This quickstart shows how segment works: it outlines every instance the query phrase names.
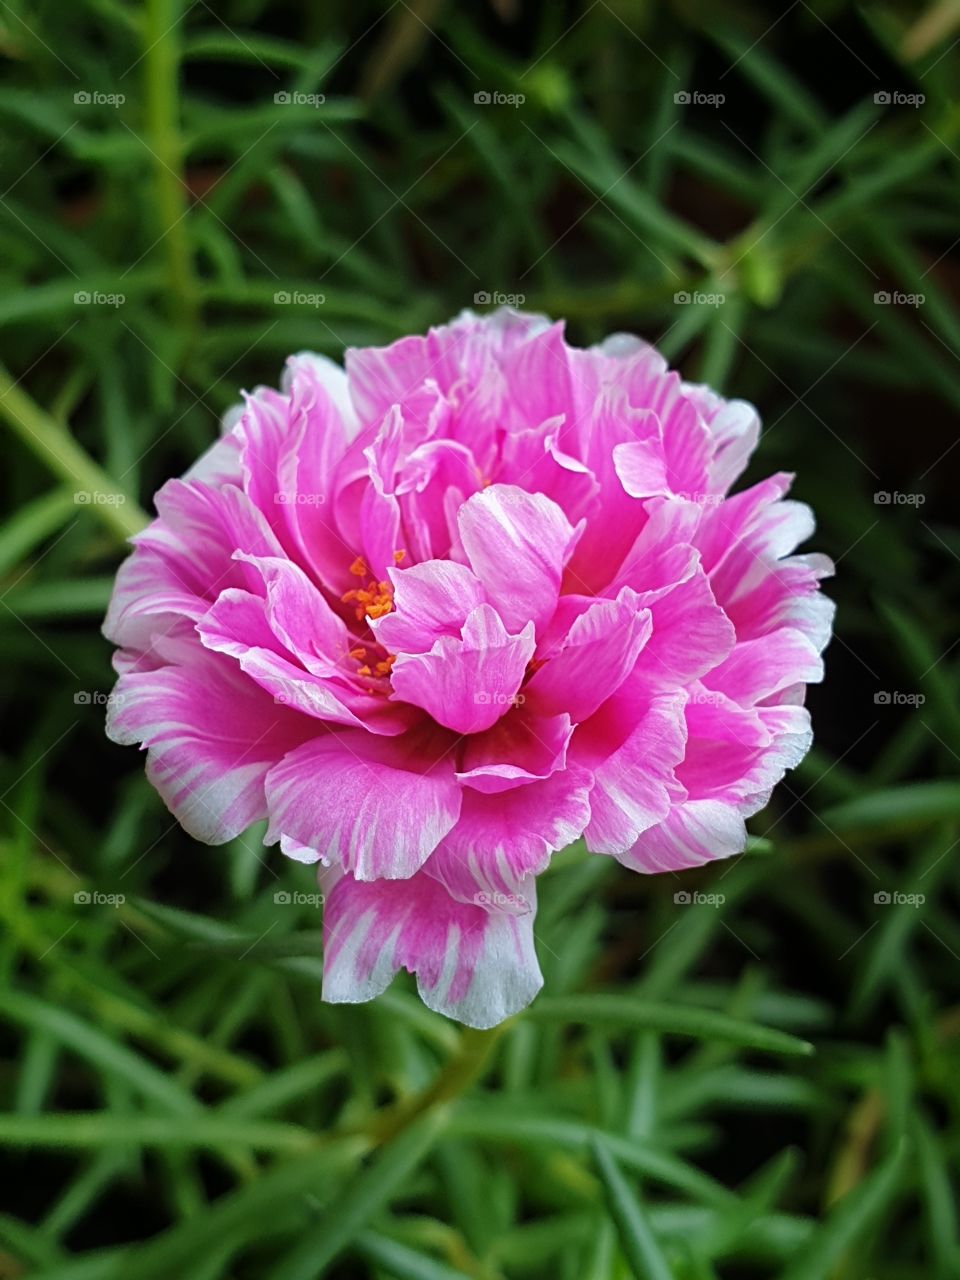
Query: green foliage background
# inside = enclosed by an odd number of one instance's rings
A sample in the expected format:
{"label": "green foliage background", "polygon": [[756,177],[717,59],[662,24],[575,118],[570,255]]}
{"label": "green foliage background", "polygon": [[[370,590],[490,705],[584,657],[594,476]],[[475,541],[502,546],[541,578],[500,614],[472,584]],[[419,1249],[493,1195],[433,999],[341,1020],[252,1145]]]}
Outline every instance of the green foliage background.
{"label": "green foliage background", "polygon": [[[0,683],[4,704],[0,774],[0,1276],[49,1280],[370,1277],[394,1280],[651,1277],[885,1280],[958,1276],[960,953],[955,856],[959,830],[957,415],[959,401],[960,5],[849,4],[842,0],[563,3],[297,0],[5,0],[0,5],[0,412],[6,521],[0,534]],[[321,1005],[318,910],[276,905],[276,892],[313,889],[308,869],[263,855],[257,831],[218,851],[193,845],[143,780],[141,758],[104,740],[102,701],[113,682],[99,624],[123,545],[160,482],[188,466],[242,386],[275,381],[287,352],[391,341],[499,291],[567,320],[578,343],[626,328],[657,342],[687,375],[758,403],[767,429],[749,478],[786,467],[820,517],[815,546],[837,558],[838,629],[824,686],[811,694],[819,745],[757,820],[747,855],[682,877],[639,877],[573,848],[544,877],[537,931],[546,992],[498,1035],[470,1034],[423,1009],[404,980],[370,1008]],[[722,304],[674,302],[679,292],[725,296]],[[521,104],[475,102],[476,93],[524,96]]]}

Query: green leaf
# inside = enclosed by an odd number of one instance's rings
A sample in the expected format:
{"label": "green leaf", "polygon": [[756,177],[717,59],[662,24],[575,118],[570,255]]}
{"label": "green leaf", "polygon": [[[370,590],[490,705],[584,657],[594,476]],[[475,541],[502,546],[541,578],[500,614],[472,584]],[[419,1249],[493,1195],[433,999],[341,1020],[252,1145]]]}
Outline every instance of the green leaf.
{"label": "green leaf", "polygon": [[626,1181],[607,1145],[601,1139],[593,1139],[592,1152],[595,1166],[603,1184],[606,1203],[616,1228],[624,1255],[636,1275],[647,1280],[671,1280],[674,1273],[658,1241],[642,1203]]}
{"label": "green leaf", "polygon": [[868,1231],[885,1216],[889,1219],[891,1208],[899,1190],[904,1163],[904,1150],[901,1146],[899,1151],[871,1173],[836,1204],[827,1219],[787,1269],[781,1280],[824,1280],[847,1251],[864,1238]]}
{"label": "green leaf", "polygon": [[366,1224],[390,1202],[428,1153],[445,1125],[447,1115],[441,1108],[424,1115],[378,1153],[369,1166],[351,1179],[323,1209],[315,1222],[303,1232],[300,1240],[280,1257],[272,1269],[273,1280],[313,1280],[324,1273],[329,1265],[355,1238]]}
{"label": "green leaf", "polygon": [[564,997],[540,997],[524,1016],[531,1020],[567,1023],[571,1022],[623,1027],[634,1031],[649,1030],[698,1039],[714,1039],[759,1051],[792,1056],[806,1056],[814,1052],[814,1045],[793,1035],[708,1009],[687,1008],[682,1005],[661,1003],[610,993],[597,993],[591,995]]}

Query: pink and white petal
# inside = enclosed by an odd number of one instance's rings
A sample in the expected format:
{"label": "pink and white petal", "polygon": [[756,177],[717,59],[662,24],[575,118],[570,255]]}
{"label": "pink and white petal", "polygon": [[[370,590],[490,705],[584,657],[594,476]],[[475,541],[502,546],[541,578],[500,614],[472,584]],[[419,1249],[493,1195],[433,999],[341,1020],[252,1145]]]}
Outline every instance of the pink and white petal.
{"label": "pink and white petal", "polygon": [[670,496],[672,492],[667,477],[667,463],[662,439],[658,436],[652,436],[646,439],[634,440],[618,444],[613,448],[613,459],[617,474],[626,493],[633,498],[647,498],[657,496]]}
{"label": "pink and white petal", "polygon": [[750,592],[727,603],[728,614],[741,640],[753,639],[785,626],[793,627],[807,636],[818,652],[823,650],[830,640],[836,605],[819,590],[820,580],[833,575],[834,565],[828,557],[818,554],[805,554],[770,562],[768,572],[758,580]]}
{"label": "pink and white petal", "polygon": [[345,675],[344,667],[351,645],[355,643],[341,617],[334,612],[323,595],[298,565],[279,557],[256,557],[240,555],[240,559],[253,566],[261,576],[266,594],[264,610],[271,631],[288,652],[298,658],[307,670],[316,675]]}
{"label": "pink and white petal", "polygon": [[503,443],[503,452],[497,474],[500,482],[516,484],[529,491],[541,493],[556,502],[571,521],[579,520],[599,492],[599,484],[589,467],[560,448],[559,436],[563,418],[550,419],[536,427],[509,433]]}
{"label": "pink and white petal", "polygon": [[455,495],[458,506],[482,487],[480,471],[472,450],[465,445],[449,439],[428,440],[410,451],[403,460],[396,477],[396,493],[400,503],[408,557],[416,562],[447,556],[451,545],[451,529],[447,506],[449,495]]}
{"label": "pink and white petal", "polygon": [[620,856],[626,853],[642,833],[665,818],[670,810],[672,798],[676,793],[675,770],[685,754],[686,728],[683,711],[687,694],[680,692],[651,692],[639,685],[601,709],[597,715],[578,729],[571,746],[571,758],[591,769],[595,782],[590,797],[590,821],[584,833],[590,851]]}
{"label": "pink and white petal", "polygon": [[275,703],[257,685],[243,677],[227,659],[198,650],[189,665],[125,674],[118,680],[108,709],[106,733],[115,742],[125,745],[141,742],[147,750],[147,775],[168,807],[191,836],[205,843],[218,844],[230,840],[267,814],[263,783],[269,769],[313,731],[311,723]]}
{"label": "pink and white petal", "polygon": [[516,633],[532,620],[539,631],[549,620],[556,607],[563,569],[579,538],[582,527],[573,528],[558,505],[541,494],[531,494],[513,485],[494,484],[472,497],[459,509],[458,523],[462,544],[473,570],[509,631]]}
{"label": "pink and white petal", "polygon": [[349,582],[349,567],[355,555],[336,525],[335,507],[340,479],[340,466],[356,423],[346,425],[341,408],[329,397],[324,381],[315,377],[312,367],[295,358],[288,367],[292,426],[277,451],[275,503],[280,505],[274,517],[286,527],[285,545],[294,549],[294,554],[333,594],[342,594]]}
{"label": "pink and white petal", "polygon": [[620,686],[634,667],[651,634],[653,625],[650,611],[642,607],[639,595],[626,586],[614,600],[598,599],[575,619],[561,649],[538,670],[525,687],[525,694],[532,710],[544,716],[567,712],[575,724],[588,719]]}
{"label": "pink and white petal", "polygon": [[620,563],[647,521],[646,504],[627,492],[616,469],[616,451],[619,446],[641,442],[641,452],[655,454],[660,445],[660,424],[654,412],[632,407],[619,386],[614,385],[600,394],[574,432],[561,432],[560,445],[580,457],[594,475],[599,491],[591,505],[585,530],[568,567],[565,589],[593,594],[604,594],[610,579],[611,567]]}
{"label": "pink and white petal", "polygon": [[293,860],[309,865],[317,864],[320,860],[320,856],[317,851],[296,841],[285,835],[281,834],[280,841],[280,848],[282,853]]}
{"label": "pink and white petal", "polygon": [[267,776],[266,789],[270,822],[265,843],[275,843],[283,834],[296,843],[316,850],[322,861],[339,864],[359,880],[406,878],[414,874],[457,821],[461,800],[447,738],[437,735],[432,741],[413,734],[394,740],[350,729],[322,734],[286,756]]}
{"label": "pink and white petal", "polygon": [[[241,438],[232,430],[232,425],[225,421],[223,434],[208,447],[183,475],[182,479],[187,482],[196,481],[211,487],[217,487],[227,484],[239,485],[243,482],[240,461]],[[238,410],[242,413],[242,406],[238,406]]]}
{"label": "pink and white petal", "polygon": [[708,490],[713,493],[726,493],[743,472],[758,442],[760,433],[760,420],[756,408],[749,402],[736,399],[728,401],[711,394],[712,404],[702,396],[696,397],[693,392],[704,393],[708,389],[685,384],[684,393],[694,400],[711,433],[713,440],[713,455],[708,466]]}
{"label": "pink and white petal", "polygon": [[535,645],[533,622],[529,623],[518,635],[509,635],[495,608],[482,603],[468,615],[459,639],[443,635],[425,654],[399,654],[391,670],[392,698],[423,708],[437,722],[460,734],[480,733],[489,728],[513,707]]}
{"label": "pink and white petal", "polygon": [[430,560],[410,567],[390,570],[389,576],[393,586],[394,610],[382,617],[371,621],[371,626],[379,641],[389,652],[426,653],[440,637],[458,637],[468,615],[486,600],[483,589],[473,573],[465,566],[452,561]]}
{"label": "pink and white petal", "polygon": [[692,544],[702,517],[702,508],[695,503],[680,500],[652,499],[643,504],[647,517],[646,522],[628,550],[605,592],[610,596],[626,585],[645,593],[648,603],[656,597],[653,593],[664,594],[693,575],[697,562],[697,554]]}
{"label": "pink and white petal", "polygon": [[618,856],[618,860],[631,869],[646,873],[682,870],[733,856],[743,851],[746,845],[747,833],[743,817],[736,806],[716,799],[689,799],[674,805],[666,819],[645,831],[628,852]]}
{"label": "pink and white petal", "polygon": [[773,736],[755,710],[742,706],[725,695],[697,683],[690,690],[685,712],[687,743],[684,759],[676,770],[676,778],[691,798],[719,798],[735,801],[762,785],[758,771],[762,761],[769,755]]}
{"label": "pink and white petal", "polygon": [[579,838],[590,817],[589,796],[593,780],[590,772],[575,765],[529,785],[492,795],[466,789],[459,820],[425,865],[425,871],[441,881],[452,896],[463,902],[472,902],[522,914],[529,909],[520,889],[527,876],[534,876],[545,870],[553,853]]}
{"label": "pink and white petal", "polygon": [[359,433],[359,422],[351,399],[347,374],[345,369],[327,356],[304,350],[289,357],[282,376],[282,391],[292,395],[297,382],[308,381],[315,393],[320,392],[335,410],[348,440],[352,439]]}
{"label": "pink and white petal", "polygon": [[409,714],[366,689],[345,670],[339,672],[331,665],[328,674],[309,672],[286,648],[270,627],[262,598],[234,589],[222,593],[220,598],[195,626],[205,649],[230,656],[277,704],[322,721],[361,728],[375,735],[393,736],[403,732],[412,721]]}
{"label": "pink and white petal", "polygon": [[[399,968],[415,974],[421,999],[429,1008],[475,1028],[487,1029],[529,1005],[543,984],[533,944],[533,909],[525,916],[487,910],[482,906],[455,902],[437,880],[421,872],[408,880],[364,883],[344,875],[327,896],[324,914],[324,1000],[336,1003],[360,1003],[383,993]],[[523,895],[535,908],[535,884],[523,885]]]}
{"label": "pink and white petal", "polygon": [[539,716],[525,706],[525,695],[519,694],[516,706],[485,733],[473,736],[464,743],[458,780],[466,787],[489,794],[498,793],[548,777],[565,766],[568,747],[574,728],[569,715]]}
{"label": "pink and white petal", "polygon": [[[769,511],[789,489],[793,478],[790,473],[780,472],[726,499],[718,505],[704,507],[702,520],[693,540],[701,554],[701,559],[706,572],[712,573],[730,551],[740,545],[745,538],[756,538],[756,532],[763,524]],[[768,542],[765,549],[767,555],[776,558],[791,551],[797,542],[789,542],[793,532],[800,533],[802,528],[792,530],[788,527],[779,541]],[[763,550],[759,545],[754,550]]]}
{"label": "pink and white petal", "polygon": [[726,659],[703,677],[703,682],[708,688],[722,692],[743,706],[750,706],[796,683],[819,682],[823,677],[823,663],[817,649],[805,635],[793,628],[783,627],[762,637],[739,642]]}
{"label": "pink and white petal", "polygon": [[734,628],[714,597],[709,579],[698,567],[690,577],[665,593],[653,592],[654,598],[647,601],[645,593],[639,592],[640,603],[648,603],[653,622],[652,633],[643,652],[644,669],[651,679],[669,685],[685,685],[712,670],[730,654],[736,641]]}
{"label": "pink and white petal", "polygon": [[244,549],[266,552],[278,548],[264,522],[240,491],[230,484],[216,490],[198,482],[168,481],[154,498],[160,516],[132,540],[135,550],[120,569],[104,625],[104,634],[115,643],[131,649],[147,648],[153,634],[168,630],[179,616],[194,619],[201,616],[224,588],[249,586],[243,566],[237,564],[232,555],[242,540],[251,544]]}
{"label": "pink and white petal", "polygon": [[506,425],[514,429],[522,429],[561,415],[572,415],[573,399],[568,347],[564,339],[564,322],[558,321],[505,351],[499,361],[508,390],[510,420]]}

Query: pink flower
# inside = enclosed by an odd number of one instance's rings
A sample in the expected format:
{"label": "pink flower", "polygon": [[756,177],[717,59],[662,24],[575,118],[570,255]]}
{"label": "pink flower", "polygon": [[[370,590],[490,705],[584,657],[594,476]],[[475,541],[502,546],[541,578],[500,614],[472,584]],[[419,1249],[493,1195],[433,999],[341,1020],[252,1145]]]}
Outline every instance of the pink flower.
{"label": "pink flower", "polygon": [[298,861],[321,863],[325,892],[325,999],[360,1002],[381,993],[400,966],[414,972],[426,1004],[474,1026],[490,1026],[529,1003],[542,983],[534,949],[535,880],[555,852],[576,839],[640,872],[680,870],[743,850],[745,825],[812,741],[804,685],[820,679],[833,608],[817,587],[832,566],[824,556],[789,554],[814,528],[809,508],[783,499],[791,479],[782,473],[726,498],[756,443],[760,426],[753,407],[683,382],[652,347],[622,334],[586,351],[567,346],[560,324],[504,311],[482,319],[468,313],[425,336],[347,353],[346,371],[313,354],[290,358],[282,392],[258,389],[232,427],[181,480],[171,480],[156,494],[157,515],[120,571],[105,627],[121,675],[107,725],[113,740],[146,747],[148,776],[185,829],[202,842],[222,843],[267,817],[267,840]]}

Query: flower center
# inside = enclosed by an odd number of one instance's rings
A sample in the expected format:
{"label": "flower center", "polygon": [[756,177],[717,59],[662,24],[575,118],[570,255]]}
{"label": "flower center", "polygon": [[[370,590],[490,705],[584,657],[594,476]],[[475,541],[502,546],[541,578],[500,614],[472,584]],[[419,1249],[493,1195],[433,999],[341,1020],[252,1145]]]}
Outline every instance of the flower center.
{"label": "flower center", "polygon": [[[378,618],[390,612],[393,607],[393,590],[390,582],[378,581],[372,576],[363,558],[358,556],[350,567],[350,573],[359,578],[368,580],[366,586],[350,590],[341,597],[343,602],[355,604],[357,620]],[[399,564],[405,555],[405,551],[399,550],[393,553],[395,562]]]}
{"label": "flower center", "polygon": [[[388,614],[393,608],[393,588],[389,582],[379,581],[372,576],[362,556],[358,556],[350,567],[350,573],[360,579],[366,581],[366,585],[347,591],[341,598],[344,603],[354,603],[356,618],[361,621],[378,618]],[[396,656],[387,653],[381,660],[373,661],[368,647],[358,646],[349,651],[350,657],[361,663],[356,674],[362,677],[388,679]],[[398,566],[405,557],[405,550],[400,549],[393,552],[394,561]],[[373,647],[382,653],[384,649],[374,643]]]}

